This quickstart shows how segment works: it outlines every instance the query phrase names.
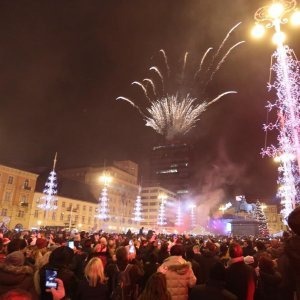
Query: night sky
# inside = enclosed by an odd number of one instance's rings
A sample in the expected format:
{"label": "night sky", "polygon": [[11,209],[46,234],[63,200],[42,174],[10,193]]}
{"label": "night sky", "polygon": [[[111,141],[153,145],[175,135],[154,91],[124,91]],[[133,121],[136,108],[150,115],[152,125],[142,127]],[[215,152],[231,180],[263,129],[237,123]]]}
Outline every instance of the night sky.
{"label": "night sky", "polygon": [[[264,145],[265,134],[261,128],[266,119],[266,100],[274,98],[274,94],[267,92],[266,85],[269,77],[270,57],[274,50],[270,35],[259,41],[253,41],[249,35],[256,9],[267,3],[262,1],[236,0],[129,0],[125,1],[105,0],[14,1],[0,1],[0,157],[2,164],[14,164],[24,168],[51,167],[54,154],[57,150],[59,157],[58,168],[89,165],[103,165],[103,160],[120,159],[130,159],[139,163],[145,163],[152,146],[159,142],[159,136],[150,128],[144,126],[144,122],[135,109],[125,102],[115,100],[119,95],[137,99],[142,96],[138,89],[132,87],[131,82],[149,76],[148,68],[158,61],[158,51],[163,48],[168,54],[170,66],[181,66],[185,50],[191,54],[190,67],[199,63],[201,56],[208,47],[218,47],[228,30],[240,21],[244,22],[233,34],[230,43],[245,40],[245,44],[234,50],[208,89],[208,96],[212,97],[225,90],[237,90],[239,94],[228,96],[210,107],[188,136],[196,148],[199,184],[206,184],[214,176],[215,185],[225,186],[233,194],[245,194],[251,199],[265,197],[271,198],[275,196],[277,172],[276,166],[270,158],[261,159],[260,150]],[[288,44],[299,54],[300,36],[297,30],[286,24],[284,30],[289,32]],[[271,134],[267,142],[274,140]]]}

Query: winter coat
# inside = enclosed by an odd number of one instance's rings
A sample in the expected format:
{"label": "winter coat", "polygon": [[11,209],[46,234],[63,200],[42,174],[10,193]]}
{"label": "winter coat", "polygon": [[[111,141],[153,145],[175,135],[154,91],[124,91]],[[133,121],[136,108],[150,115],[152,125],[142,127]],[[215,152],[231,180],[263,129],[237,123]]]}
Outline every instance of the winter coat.
{"label": "winter coat", "polygon": [[198,257],[197,263],[198,262],[200,266],[199,277],[199,278],[198,282],[202,284],[207,283],[207,282],[209,278],[209,273],[212,267],[213,266],[218,262],[220,262],[220,258],[213,252],[207,251],[203,251],[202,255]]}
{"label": "winter coat", "polygon": [[282,279],[281,274],[277,271],[273,270],[272,272],[265,272],[261,270],[260,269],[259,274],[260,286],[257,288],[261,288],[261,289],[260,293],[261,297],[257,297],[257,300],[261,299],[262,300],[280,300],[279,289],[279,285]]}
{"label": "winter coat", "polygon": [[196,300],[200,299],[211,300],[237,300],[237,297],[233,294],[224,288],[224,283],[218,281],[214,281],[210,280],[207,284],[197,285],[193,288],[192,289],[190,295],[190,300]]}
{"label": "winter coat", "polygon": [[15,266],[2,262],[4,263],[0,263],[0,295],[2,295],[9,291],[13,289],[22,289],[27,291],[33,295],[33,299],[37,298],[34,287],[33,278],[33,269],[28,266]]}
{"label": "winter coat", "polygon": [[255,286],[255,272],[253,268],[249,266],[244,263],[244,257],[233,258],[229,263],[229,267],[226,270],[226,288],[231,292],[237,296],[239,300],[252,300],[254,296]]}
{"label": "winter coat", "polygon": [[171,256],[166,259],[162,265],[158,268],[158,272],[160,272],[166,275],[167,284],[167,288],[170,293],[173,300],[188,300],[188,288],[192,288],[196,283],[196,278],[192,270],[191,264],[185,260],[180,256]]}
{"label": "winter coat", "polygon": [[298,299],[300,299],[300,236],[296,235],[288,239],[286,242],[283,255],[278,259],[278,267],[283,277],[283,281],[281,286],[283,294],[286,300],[292,299],[292,291],[296,291]]}
{"label": "winter coat", "polygon": [[109,296],[109,292],[107,284],[99,284],[95,287],[93,287],[89,286],[88,281],[85,279],[80,281],[78,286],[76,295],[73,300],[99,300],[97,299],[105,300],[109,300],[110,298]]}

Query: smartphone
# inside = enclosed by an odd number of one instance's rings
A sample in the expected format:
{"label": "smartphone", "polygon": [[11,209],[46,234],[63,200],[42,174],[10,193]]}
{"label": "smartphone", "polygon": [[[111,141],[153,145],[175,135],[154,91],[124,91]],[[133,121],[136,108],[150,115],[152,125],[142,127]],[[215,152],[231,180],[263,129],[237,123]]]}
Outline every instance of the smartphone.
{"label": "smartphone", "polygon": [[133,241],[131,239],[129,242],[130,247],[131,246],[133,245]]}
{"label": "smartphone", "polygon": [[57,277],[58,272],[57,269],[48,269],[48,268],[45,270],[46,274],[46,278],[45,287],[48,288],[53,288],[57,289],[58,284],[55,280]]}
{"label": "smartphone", "polygon": [[158,240],[158,245],[161,245],[161,240]]}
{"label": "smartphone", "polygon": [[74,241],[69,241],[68,243],[68,247],[72,249],[74,249]]}
{"label": "smartphone", "polygon": [[135,253],[135,248],[132,244],[132,246],[130,246],[129,253]]}

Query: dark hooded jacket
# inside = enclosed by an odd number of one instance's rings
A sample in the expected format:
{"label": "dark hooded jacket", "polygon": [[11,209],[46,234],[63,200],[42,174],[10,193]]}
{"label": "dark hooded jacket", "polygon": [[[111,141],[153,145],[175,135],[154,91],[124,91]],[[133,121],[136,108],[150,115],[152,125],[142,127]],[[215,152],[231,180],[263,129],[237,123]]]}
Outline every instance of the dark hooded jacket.
{"label": "dark hooded jacket", "polygon": [[[287,240],[285,246],[284,250],[284,254],[279,258],[278,262],[279,270],[282,274],[283,279],[282,286],[283,290],[296,290],[298,299],[300,299],[300,235],[295,235]],[[287,300],[288,297],[284,296]]]}
{"label": "dark hooded jacket", "polygon": [[170,256],[169,258],[165,259],[164,263],[158,268],[158,272],[160,272],[166,275],[167,284],[167,288],[171,295],[172,300],[188,300],[188,289],[192,287],[196,284],[196,278],[194,274],[190,263],[185,260],[180,256]]}
{"label": "dark hooded jacket", "polygon": [[27,291],[33,295],[33,299],[37,298],[34,287],[33,278],[33,269],[29,266],[20,265],[22,266],[16,266],[3,262],[0,265],[0,295],[2,295],[9,291],[13,289],[21,289]]}

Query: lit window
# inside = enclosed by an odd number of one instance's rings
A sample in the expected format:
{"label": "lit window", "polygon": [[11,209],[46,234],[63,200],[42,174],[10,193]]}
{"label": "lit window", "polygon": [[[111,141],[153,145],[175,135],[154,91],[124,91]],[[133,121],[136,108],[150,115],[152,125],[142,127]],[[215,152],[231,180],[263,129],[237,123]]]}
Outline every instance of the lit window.
{"label": "lit window", "polygon": [[18,215],[16,215],[20,218],[23,218],[24,216],[24,211],[20,211],[22,210],[18,211]]}
{"label": "lit window", "polygon": [[34,214],[34,218],[38,218],[38,214],[40,212],[37,210],[35,210]]}
{"label": "lit window", "polygon": [[52,220],[55,220],[56,218],[56,212],[53,212],[52,215]]}
{"label": "lit window", "polygon": [[7,216],[7,209],[5,208],[3,208],[1,212],[1,216]]}

